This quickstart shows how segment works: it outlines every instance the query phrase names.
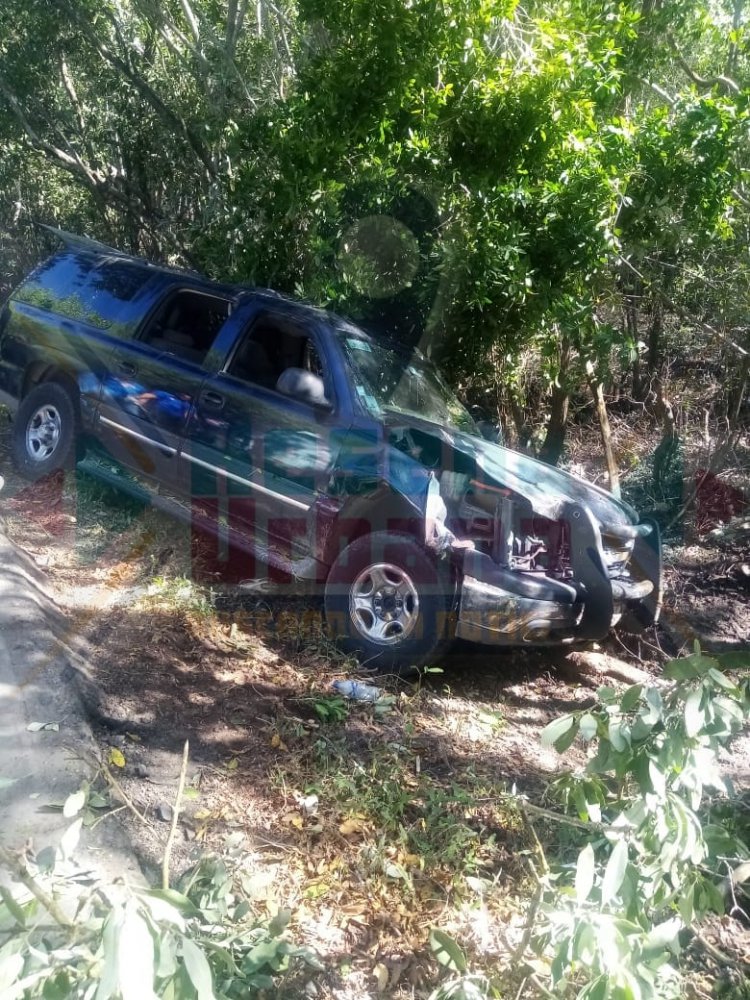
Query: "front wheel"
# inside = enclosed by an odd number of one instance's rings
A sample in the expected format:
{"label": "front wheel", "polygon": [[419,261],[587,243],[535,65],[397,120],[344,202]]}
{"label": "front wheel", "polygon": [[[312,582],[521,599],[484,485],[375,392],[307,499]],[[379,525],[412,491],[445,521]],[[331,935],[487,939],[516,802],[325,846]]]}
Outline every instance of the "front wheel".
{"label": "front wheel", "polygon": [[47,382],[34,387],[22,400],[13,421],[11,444],[12,459],[18,472],[27,479],[37,480],[50,473],[74,464],[78,423],[76,408],[69,392],[59,383]]}
{"label": "front wheel", "polygon": [[365,666],[380,672],[392,671],[406,676],[438,655],[453,636],[452,609],[453,584],[448,567],[440,563],[410,536],[391,532],[378,532],[358,538],[341,552],[331,568],[325,587],[325,611],[329,630],[343,651],[356,654]]}

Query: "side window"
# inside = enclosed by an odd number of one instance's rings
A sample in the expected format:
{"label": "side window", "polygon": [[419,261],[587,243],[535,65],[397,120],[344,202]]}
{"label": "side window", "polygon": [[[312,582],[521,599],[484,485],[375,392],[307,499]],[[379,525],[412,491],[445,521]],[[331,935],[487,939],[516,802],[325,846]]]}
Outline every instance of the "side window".
{"label": "side window", "polygon": [[286,370],[292,368],[305,370],[321,378],[325,378],[324,367],[313,338],[305,331],[281,319],[266,317],[255,321],[240,343],[227,368],[228,373],[243,381],[277,391],[279,379]]}
{"label": "side window", "polygon": [[27,281],[15,291],[14,299],[71,318],[101,326],[99,319],[89,307],[85,295],[86,285],[93,263],[90,259],[71,253],[64,253],[52,257],[36,268]]}
{"label": "side window", "polygon": [[192,290],[180,290],[169,295],[147,322],[138,339],[161,352],[169,353],[197,364],[202,364],[220,329],[230,314],[232,307],[231,300]]}
{"label": "side window", "polygon": [[29,279],[16,292],[14,297],[18,300],[122,336],[128,332],[129,325],[123,322],[129,304],[152,276],[148,268],[128,260],[113,258],[98,263],[90,257],[73,253],[63,253],[52,257],[33,272]]}
{"label": "side window", "polygon": [[99,317],[100,323],[118,336],[132,335],[132,324],[128,322],[130,310],[129,306],[153,277],[153,271],[134,261],[110,259],[90,272],[86,293],[90,309]]}

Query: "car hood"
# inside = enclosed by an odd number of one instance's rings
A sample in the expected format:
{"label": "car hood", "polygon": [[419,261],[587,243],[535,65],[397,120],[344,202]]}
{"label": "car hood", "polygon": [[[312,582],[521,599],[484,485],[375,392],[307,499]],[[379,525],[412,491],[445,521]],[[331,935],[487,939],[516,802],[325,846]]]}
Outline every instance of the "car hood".
{"label": "car hood", "polygon": [[605,490],[574,475],[522,454],[465,433],[450,430],[446,432],[455,450],[475,461],[478,471],[483,472],[488,482],[503,486],[524,497],[540,515],[554,519],[561,515],[563,503],[572,502],[587,505],[598,520],[603,523],[626,524],[637,523],[638,516],[635,510]]}
{"label": "car hood", "polygon": [[408,425],[415,430],[439,437],[442,443],[442,469],[449,469],[450,463],[446,449],[447,445],[454,453],[453,470],[469,468],[477,479],[488,484],[509,489],[527,500],[538,515],[555,520],[562,516],[565,505],[571,503],[586,504],[600,523],[621,524],[636,524],[639,519],[637,511],[605,490],[569,473],[517,452],[456,429],[443,427],[399,414],[391,416],[387,421],[387,426],[405,429]]}

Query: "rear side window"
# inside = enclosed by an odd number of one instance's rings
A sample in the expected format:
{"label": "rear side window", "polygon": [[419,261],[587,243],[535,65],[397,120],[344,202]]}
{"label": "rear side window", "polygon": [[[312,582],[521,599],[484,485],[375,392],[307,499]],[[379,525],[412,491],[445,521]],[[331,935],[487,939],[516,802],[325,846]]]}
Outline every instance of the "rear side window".
{"label": "rear side window", "polygon": [[128,306],[153,274],[136,262],[115,258],[98,262],[79,254],[65,253],[51,258],[34,271],[28,280],[14,294],[16,300],[110,331],[118,335],[125,335],[127,328],[117,329],[129,311]]}
{"label": "rear side window", "polygon": [[198,365],[202,364],[216,337],[232,310],[232,301],[221,296],[190,289],[181,289],[170,294],[146,323],[138,338],[159,351],[169,353]]}

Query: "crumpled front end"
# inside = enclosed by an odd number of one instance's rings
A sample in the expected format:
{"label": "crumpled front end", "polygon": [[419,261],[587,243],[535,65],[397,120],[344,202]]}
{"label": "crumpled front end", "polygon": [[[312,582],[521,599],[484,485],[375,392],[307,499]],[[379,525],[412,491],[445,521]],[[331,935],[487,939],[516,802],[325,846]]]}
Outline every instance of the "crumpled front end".
{"label": "crumpled front end", "polygon": [[508,489],[477,480],[457,483],[458,477],[444,474],[430,483],[425,510],[425,542],[438,553],[448,553],[460,569],[461,586],[458,601],[457,636],[473,641],[498,645],[563,644],[604,638],[615,623],[620,623],[629,631],[640,631],[657,620],[661,599],[661,563],[659,534],[656,522],[629,523],[622,515],[608,523],[599,520],[585,501],[563,499],[552,517],[537,514],[531,502]]}
{"label": "crumpled front end", "polygon": [[[570,508],[570,576],[567,581],[510,570],[495,563],[489,555],[474,550],[464,555],[462,586],[459,600],[457,636],[474,641],[504,645],[537,644],[563,644],[604,638],[615,623],[621,622],[630,631],[640,631],[657,620],[661,599],[661,572],[658,528],[651,524],[641,524],[634,539],[604,533],[586,506],[576,505]],[[612,557],[626,551],[625,545],[611,549],[607,543],[633,542],[626,565]]]}

